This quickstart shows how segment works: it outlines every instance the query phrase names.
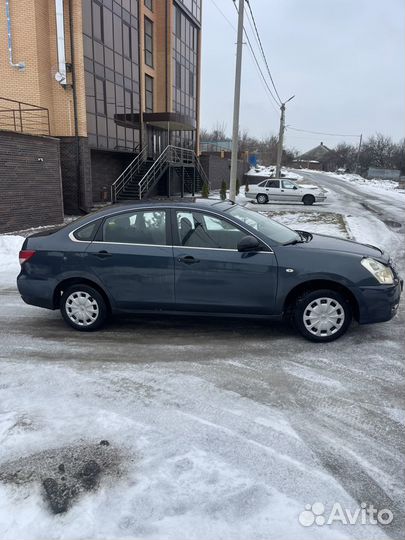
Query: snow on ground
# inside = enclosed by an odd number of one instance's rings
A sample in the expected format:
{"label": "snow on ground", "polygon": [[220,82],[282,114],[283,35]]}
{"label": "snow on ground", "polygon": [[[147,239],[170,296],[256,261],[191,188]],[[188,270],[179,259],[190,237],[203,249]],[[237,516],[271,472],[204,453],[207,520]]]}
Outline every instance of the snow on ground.
{"label": "snow on ground", "polygon": [[[272,166],[266,167],[260,166],[255,168],[251,168],[246,174],[251,177],[259,177],[268,178],[275,175],[276,167]],[[281,169],[281,174],[289,178],[297,181],[303,179],[301,175],[291,171],[283,167]]]}
{"label": "snow on ground", "polygon": [[10,235],[0,235],[0,289],[12,288],[16,288],[16,278],[20,270],[18,254],[21,249],[24,239],[22,236]]}
{"label": "snow on ground", "polygon": [[[347,173],[343,174],[339,174],[328,172],[327,175],[332,177],[336,177],[339,179],[353,183],[359,186],[377,188],[378,190],[389,191],[393,190],[398,191],[398,182],[392,180],[380,179],[367,179],[357,174],[351,174]],[[404,192],[401,189],[400,192]]]}
{"label": "snow on ground", "polygon": [[[330,539],[361,538],[386,538],[378,527],[352,527],[347,531],[338,525],[325,528],[303,528],[296,519],[306,503],[313,501],[313,490],[316,485],[316,498],[329,506],[337,499],[344,507],[351,508],[358,506],[333,477],[320,467],[315,457],[281,411],[271,405],[258,403],[206,380],[207,371],[221,369],[222,359],[208,365],[190,362],[148,363],[115,362],[75,361],[75,351],[70,351],[70,361],[58,360],[58,352],[65,345],[55,343],[55,357],[48,361],[2,360],[2,398],[0,463],[22,457],[28,472],[35,469],[38,451],[52,451],[67,470],[72,464],[63,459],[64,449],[75,443],[89,446],[103,440],[109,441],[124,457],[120,474],[101,474],[99,489],[82,492],[66,514],[53,515],[45,501],[39,481],[29,476],[17,485],[12,481],[0,484],[0,536],[2,540],[77,538],[213,539]],[[46,466],[39,477],[61,479],[58,471]],[[307,371],[291,364],[292,376],[309,377]],[[342,391],[331,379],[326,379],[328,391],[334,393]],[[314,370],[308,384],[325,383]],[[233,358],[243,367],[245,359]],[[293,487],[294,497],[286,495]]]}
{"label": "snow on ground", "polygon": [[277,221],[293,229],[297,229],[319,234],[323,234],[348,239],[352,237],[347,230],[344,218],[339,214],[328,212],[320,212],[316,211],[308,212],[295,212],[284,210],[282,211],[260,212]]}

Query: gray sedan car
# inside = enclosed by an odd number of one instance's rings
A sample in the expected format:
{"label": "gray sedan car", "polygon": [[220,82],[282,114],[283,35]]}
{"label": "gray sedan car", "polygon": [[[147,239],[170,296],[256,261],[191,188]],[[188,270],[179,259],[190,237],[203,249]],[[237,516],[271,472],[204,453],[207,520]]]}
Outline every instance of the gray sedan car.
{"label": "gray sedan car", "polygon": [[58,230],[34,234],[26,239],[20,253],[21,271],[16,282],[24,302],[49,309],[60,309],[65,321],[76,330],[89,331],[99,328],[110,314],[130,312],[145,313],[256,317],[291,320],[302,335],[313,341],[324,342],[336,339],[347,330],[353,317],[362,324],[387,321],[395,315],[399,303],[402,284],[388,256],[378,248],[341,239],[292,230],[258,213],[235,204],[213,200],[203,200],[189,203],[157,202],[113,206],[82,218]]}

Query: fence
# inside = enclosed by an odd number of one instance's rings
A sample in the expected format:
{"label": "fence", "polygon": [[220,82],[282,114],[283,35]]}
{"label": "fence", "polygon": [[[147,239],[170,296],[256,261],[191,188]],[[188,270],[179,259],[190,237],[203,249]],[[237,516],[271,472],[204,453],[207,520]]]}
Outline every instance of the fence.
{"label": "fence", "polygon": [[30,104],[0,97],[0,130],[10,131],[35,135],[50,135],[49,109]]}

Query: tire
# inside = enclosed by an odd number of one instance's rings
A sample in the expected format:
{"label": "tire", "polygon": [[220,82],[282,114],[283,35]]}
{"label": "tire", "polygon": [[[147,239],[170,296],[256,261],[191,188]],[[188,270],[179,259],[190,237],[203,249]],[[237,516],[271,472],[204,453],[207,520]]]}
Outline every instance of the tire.
{"label": "tire", "polygon": [[78,284],[70,287],[63,293],[60,302],[60,307],[61,313],[66,323],[76,330],[89,332],[99,329],[104,323],[108,316],[108,311],[106,303],[102,295],[97,290],[90,286],[83,284]]}
{"label": "tire", "polygon": [[302,200],[303,204],[306,205],[313,205],[315,201],[315,197],[312,195],[305,195]]}
{"label": "tire", "polygon": [[263,194],[258,194],[256,197],[257,203],[260,204],[266,204],[268,202],[268,198],[267,195]]}
{"label": "tire", "polygon": [[[326,289],[306,292],[297,299],[293,311],[293,321],[296,328],[306,339],[315,342],[330,342],[336,340],[346,332],[352,320],[352,309],[350,303],[346,297],[340,293]],[[327,311],[330,314],[328,318]],[[325,317],[323,320],[319,317]]]}

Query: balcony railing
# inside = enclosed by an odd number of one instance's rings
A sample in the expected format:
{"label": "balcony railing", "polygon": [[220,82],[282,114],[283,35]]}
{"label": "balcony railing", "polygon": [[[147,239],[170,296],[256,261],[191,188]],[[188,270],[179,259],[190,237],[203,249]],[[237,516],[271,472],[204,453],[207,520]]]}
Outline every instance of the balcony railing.
{"label": "balcony railing", "polygon": [[18,101],[0,97],[0,130],[10,131],[35,135],[50,135],[50,130],[49,109]]}

